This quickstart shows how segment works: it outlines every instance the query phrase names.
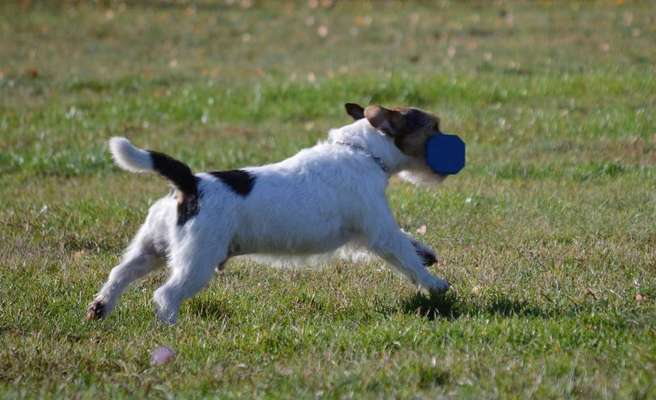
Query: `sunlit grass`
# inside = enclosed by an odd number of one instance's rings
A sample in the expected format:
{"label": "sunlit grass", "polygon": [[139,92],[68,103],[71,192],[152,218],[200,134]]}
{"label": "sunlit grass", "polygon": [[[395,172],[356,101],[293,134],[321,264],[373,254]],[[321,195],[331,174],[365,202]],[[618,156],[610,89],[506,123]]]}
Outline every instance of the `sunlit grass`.
{"label": "sunlit grass", "polygon": [[[656,37],[650,2],[539,2],[459,3],[336,2],[257,3],[224,1],[100,6],[72,3],[0,4],[0,318],[0,397],[169,397],[378,398],[382,397],[549,398],[651,398],[656,396],[656,191],[656,84],[653,47]],[[454,289],[442,300],[428,300],[378,262],[358,264],[339,262],[318,270],[279,270],[235,260],[198,296],[183,305],[178,325],[166,328],[156,322],[150,297],[165,273],[154,274],[127,291],[112,317],[99,323],[83,322],[85,308],[143,219],[151,201],[167,192],[167,184],[155,176],[127,174],[112,165],[105,143],[111,135],[126,135],[138,144],[172,154],[188,162],[196,172],[278,161],[323,138],[329,129],[349,121],[341,106],[348,101],[420,106],[438,113],[445,131],[459,134],[467,142],[468,166],[436,191],[408,186],[393,178],[387,195],[401,226],[435,248],[442,260],[433,270],[450,281]],[[178,352],[173,363],[155,368],[149,364],[151,350],[164,344]]]}

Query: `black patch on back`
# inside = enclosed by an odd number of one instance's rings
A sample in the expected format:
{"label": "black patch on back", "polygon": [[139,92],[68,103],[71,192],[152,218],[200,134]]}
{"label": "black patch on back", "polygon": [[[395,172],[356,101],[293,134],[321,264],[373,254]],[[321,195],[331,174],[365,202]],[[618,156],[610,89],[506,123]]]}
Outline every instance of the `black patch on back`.
{"label": "black patch on back", "polygon": [[149,151],[154,168],[158,173],[171,181],[179,192],[177,200],[178,204],[177,209],[178,218],[177,223],[180,226],[184,225],[187,221],[199,213],[199,205],[198,200],[199,196],[197,184],[198,179],[187,165],[165,154],[154,151]]}
{"label": "black patch on back", "polygon": [[246,197],[251,191],[255,183],[255,175],[243,170],[231,170],[227,171],[215,171],[208,173],[219,179],[225,184],[230,187],[233,192],[244,197]]}

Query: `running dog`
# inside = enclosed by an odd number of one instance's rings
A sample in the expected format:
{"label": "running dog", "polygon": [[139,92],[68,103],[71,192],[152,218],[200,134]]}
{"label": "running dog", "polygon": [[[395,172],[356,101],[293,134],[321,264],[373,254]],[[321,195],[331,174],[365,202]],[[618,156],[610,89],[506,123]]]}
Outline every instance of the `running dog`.
{"label": "running dog", "polygon": [[389,109],[376,105],[365,107],[350,103],[344,106],[354,122],[329,132],[328,139],[281,162],[235,170],[194,174],[186,164],[162,153],[140,149],[121,136],[110,138],[109,147],[114,160],[119,167],[132,172],[156,172],[171,182],[175,190],[152,204],[146,219],[117,266],[112,269],[108,279],[87,309],[87,319],[100,319],[108,315],[127,286],[165,263],[170,269],[168,280],[154,292],[154,298],[158,319],[170,324],[176,323],[180,303],[198,293],[212,277],[216,267],[221,269],[226,261],[233,256],[264,254],[277,256],[328,253],[347,245],[361,246],[382,258],[411,282],[431,294],[441,294],[449,288],[448,282],[431,274],[426,268],[436,262],[435,252],[400,229],[391,211],[384,193],[390,177],[396,174],[414,183],[438,183],[445,177],[431,171],[426,163],[424,152],[426,139],[440,133],[439,119],[434,115],[416,108]]}

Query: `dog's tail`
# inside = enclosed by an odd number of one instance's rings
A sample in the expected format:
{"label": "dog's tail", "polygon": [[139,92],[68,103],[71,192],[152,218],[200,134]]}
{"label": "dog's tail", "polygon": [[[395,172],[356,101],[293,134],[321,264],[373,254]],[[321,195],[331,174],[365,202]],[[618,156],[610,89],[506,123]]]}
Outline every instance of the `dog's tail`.
{"label": "dog's tail", "polygon": [[119,167],[132,172],[141,172],[154,171],[171,181],[176,188],[186,197],[197,197],[197,180],[188,166],[182,162],[167,155],[159,152],[141,149],[131,144],[130,141],[123,137],[112,137],[109,141],[109,148],[115,162]]}

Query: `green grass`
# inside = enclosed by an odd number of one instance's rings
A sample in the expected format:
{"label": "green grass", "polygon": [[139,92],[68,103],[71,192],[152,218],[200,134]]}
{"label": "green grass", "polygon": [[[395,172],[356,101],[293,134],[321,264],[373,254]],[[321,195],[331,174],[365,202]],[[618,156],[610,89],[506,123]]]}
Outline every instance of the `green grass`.
{"label": "green grass", "polygon": [[[0,271],[0,397],[97,397],[436,398],[656,398],[656,52],[656,26],[651,2],[339,2],[333,7],[310,7],[307,2],[257,2],[251,7],[219,1],[190,6],[188,2],[105,3],[3,2],[0,6]],[[245,262],[231,262],[203,293],[184,304],[176,327],[156,323],[150,298],[165,274],[151,276],[128,290],[111,318],[94,324],[83,321],[85,308],[145,216],[149,204],[168,190],[159,178],[124,173],[112,165],[106,146],[107,137],[119,134],[187,161],[196,170],[231,168],[280,160],[324,137],[328,129],[349,121],[341,106],[348,101],[420,106],[438,113],[445,131],[457,133],[468,143],[468,166],[434,192],[393,180],[387,195],[402,227],[411,232],[426,224],[422,239],[435,248],[443,259],[434,269],[454,285],[443,300],[428,300],[378,262],[360,264],[336,263],[319,270],[280,270]],[[163,344],[178,352],[173,363],[158,367],[149,366],[150,351]]]}

